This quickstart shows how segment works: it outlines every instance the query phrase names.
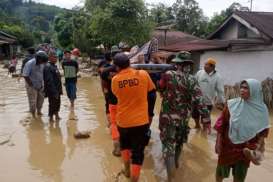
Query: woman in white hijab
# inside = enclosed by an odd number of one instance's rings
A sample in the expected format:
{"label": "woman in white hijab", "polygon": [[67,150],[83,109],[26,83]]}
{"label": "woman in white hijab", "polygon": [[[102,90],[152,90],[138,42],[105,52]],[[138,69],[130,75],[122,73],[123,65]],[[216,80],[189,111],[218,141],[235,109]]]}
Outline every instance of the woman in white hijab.
{"label": "woman in white hijab", "polygon": [[246,177],[248,168],[251,162],[259,166],[264,149],[264,138],[267,137],[270,125],[269,124],[269,115],[268,110],[263,100],[262,90],[260,82],[254,79],[248,79],[241,82],[240,89],[240,96],[241,97],[229,100],[221,116],[218,120],[215,127],[217,131],[216,152],[218,155],[218,163],[216,171],[216,182],[222,182],[224,178],[228,178],[231,168],[234,180],[234,182],[244,182]]}

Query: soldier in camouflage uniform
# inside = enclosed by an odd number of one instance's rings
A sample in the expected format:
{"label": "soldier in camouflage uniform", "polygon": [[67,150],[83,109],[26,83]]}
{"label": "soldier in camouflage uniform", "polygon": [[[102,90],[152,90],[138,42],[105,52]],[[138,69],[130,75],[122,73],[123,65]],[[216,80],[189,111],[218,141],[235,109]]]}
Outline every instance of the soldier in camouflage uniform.
{"label": "soldier in camouflage uniform", "polygon": [[202,116],[204,129],[210,131],[210,123],[209,112],[205,104],[204,105],[202,94],[197,81],[190,73],[193,62],[190,58],[190,53],[186,52],[181,52],[171,61],[176,65],[177,69],[176,71],[169,71],[163,74],[160,83],[160,89],[162,98],[162,102],[160,115],[159,120],[160,137],[162,144],[162,150],[166,165],[167,168],[168,178],[170,182],[175,173],[175,167],[178,168],[179,158],[182,149],[183,143],[187,142],[189,131],[188,120],[189,122],[189,112],[193,105],[197,107]]}

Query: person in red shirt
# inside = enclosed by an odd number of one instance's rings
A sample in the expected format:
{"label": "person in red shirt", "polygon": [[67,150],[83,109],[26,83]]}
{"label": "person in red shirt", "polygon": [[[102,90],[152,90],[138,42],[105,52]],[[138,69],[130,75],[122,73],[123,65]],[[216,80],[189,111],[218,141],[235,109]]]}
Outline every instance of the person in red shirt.
{"label": "person in red shirt", "polygon": [[216,171],[216,182],[222,182],[224,178],[228,178],[231,168],[233,173],[234,182],[244,182],[246,177],[250,162],[252,162],[257,165],[260,163],[261,156],[257,156],[255,152],[262,154],[264,151],[264,138],[267,137],[270,125],[269,124],[269,115],[267,107],[264,103],[263,98],[261,84],[260,82],[254,79],[248,79],[240,83],[240,97],[234,99],[228,100],[227,105],[224,109],[221,116],[217,121],[215,127],[217,131],[217,137],[215,149],[218,156],[218,163]]}

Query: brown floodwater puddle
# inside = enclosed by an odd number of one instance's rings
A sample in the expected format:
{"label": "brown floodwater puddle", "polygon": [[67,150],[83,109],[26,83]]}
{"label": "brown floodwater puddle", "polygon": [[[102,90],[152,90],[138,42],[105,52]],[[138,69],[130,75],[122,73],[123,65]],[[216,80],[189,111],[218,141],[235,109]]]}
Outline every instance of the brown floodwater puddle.
{"label": "brown floodwater puddle", "polygon": [[[27,112],[28,108],[28,104],[23,79],[12,78],[8,76],[6,70],[0,69],[0,163],[0,182],[15,182],[19,181],[38,182],[71,182],[80,181],[84,182],[88,181],[93,182],[124,182],[129,181],[123,176],[118,174],[121,169],[121,159],[111,155],[112,145],[110,134],[106,126],[106,119],[104,109],[104,102],[98,78],[85,77],[80,79],[78,83],[78,97],[74,111],[69,108],[69,104],[66,96],[62,96],[62,104],[60,113],[62,120],[56,123],[49,123],[47,115],[48,105],[46,99],[44,104],[43,111],[44,115],[36,120],[32,119]],[[199,131],[192,129],[190,135],[188,143],[184,145],[183,157],[180,159],[181,167],[177,170],[175,182],[214,182],[214,173],[217,161],[217,157],[214,152],[215,132],[209,136],[205,136]],[[166,181],[166,175],[161,154],[161,146],[159,138],[158,123],[158,113],[160,105],[159,99],[156,106],[156,115],[153,122],[152,129],[152,138],[149,145],[145,151],[145,159],[141,175],[140,182],[162,182]],[[261,166],[251,166],[248,176],[246,181],[251,182],[263,181],[264,182],[271,182],[273,177],[273,148],[272,129],[266,143],[266,158]],[[91,137],[88,139],[77,140],[72,136],[77,130],[82,131],[91,131]],[[218,113],[213,113],[214,120]]]}

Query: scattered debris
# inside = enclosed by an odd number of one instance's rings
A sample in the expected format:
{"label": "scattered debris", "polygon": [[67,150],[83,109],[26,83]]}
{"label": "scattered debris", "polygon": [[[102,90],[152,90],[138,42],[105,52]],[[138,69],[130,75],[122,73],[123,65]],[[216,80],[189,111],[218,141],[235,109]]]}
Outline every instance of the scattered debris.
{"label": "scattered debris", "polygon": [[89,131],[79,131],[75,133],[74,132],[74,137],[77,139],[85,139],[90,137],[91,132]]}
{"label": "scattered debris", "polygon": [[5,107],[7,105],[5,104],[0,104],[0,107]]}
{"label": "scattered debris", "polygon": [[26,126],[30,124],[31,122],[31,117],[27,117],[26,119],[18,121],[23,125],[21,126]]}
{"label": "scattered debris", "polygon": [[12,137],[15,132],[11,133],[0,134],[0,145],[4,145],[10,142],[12,138]]}
{"label": "scattered debris", "polygon": [[21,76],[22,75],[18,74],[15,73],[13,74],[12,75],[13,78],[17,78]]}

